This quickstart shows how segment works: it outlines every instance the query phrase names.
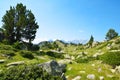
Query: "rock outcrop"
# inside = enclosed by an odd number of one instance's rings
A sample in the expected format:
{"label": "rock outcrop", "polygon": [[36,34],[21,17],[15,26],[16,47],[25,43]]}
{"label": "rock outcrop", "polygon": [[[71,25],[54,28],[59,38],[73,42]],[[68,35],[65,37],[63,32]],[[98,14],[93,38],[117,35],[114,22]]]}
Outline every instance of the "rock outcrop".
{"label": "rock outcrop", "polygon": [[13,62],[6,65],[8,66],[15,66],[20,65],[26,63],[23,61],[19,61],[17,62]]}

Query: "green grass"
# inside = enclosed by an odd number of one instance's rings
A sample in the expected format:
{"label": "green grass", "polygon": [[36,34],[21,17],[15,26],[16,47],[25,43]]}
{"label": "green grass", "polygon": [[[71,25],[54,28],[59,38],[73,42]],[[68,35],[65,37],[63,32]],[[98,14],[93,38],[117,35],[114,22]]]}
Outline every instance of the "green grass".
{"label": "green grass", "polygon": [[[81,76],[81,80],[86,80],[86,76],[89,74],[94,74],[96,76],[95,80],[99,80],[99,76],[104,76],[105,80],[114,80],[114,78],[111,78],[107,77],[107,74],[111,75],[115,75],[113,76],[117,78],[117,76],[120,80],[120,77],[119,76],[112,73],[111,72],[109,69],[111,68],[111,66],[104,64],[99,63],[99,61],[95,60],[97,61],[93,61],[92,63],[92,61],[88,63],[74,64],[76,63],[72,64],[68,64],[67,67],[67,71],[66,74],[68,77],[69,75],[68,80],[72,80],[73,78],[77,76]],[[101,72],[98,72],[98,68],[99,70],[101,67]],[[85,73],[80,73],[80,71],[85,71]],[[95,64],[95,66],[92,66],[92,64]],[[70,67],[71,69],[72,70],[68,70]]]}
{"label": "green grass", "polygon": [[[67,70],[65,74],[66,76],[70,76],[68,78],[68,80],[71,80],[77,76],[81,76],[81,80],[87,80],[86,76],[89,74],[94,74],[96,76],[95,80],[99,80],[100,75],[101,76],[104,76],[105,80],[120,80],[119,73],[113,73],[109,70],[113,67],[107,64],[101,63],[100,62],[102,61],[98,60],[91,60],[93,61],[88,61],[88,63],[77,63],[73,62],[72,64],[67,64]],[[54,58],[50,56],[46,55],[39,55],[40,52],[39,51],[35,52],[32,52],[33,56],[34,54],[34,59],[30,59],[22,57],[19,53],[19,49],[18,51],[13,48],[12,46],[8,45],[6,45],[0,44],[0,52],[3,50],[7,50],[8,52],[10,51],[14,51],[16,55],[11,57],[13,58],[9,59],[6,57],[1,56],[2,53],[0,53],[0,61],[1,59],[5,59],[6,60],[5,63],[0,63],[0,71],[1,69],[5,69],[7,68],[6,66],[8,63],[20,61],[24,61],[26,65],[34,64],[38,64],[52,60],[58,60],[56,61],[63,60],[65,59],[58,58]],[[112,43],[114,41],[109,41],[107,42],[103,42],[99,44],[99,45],[92,48],[82,49],[81,50],[81,46],[70,45],[66,47],[64,47],[61,43],[60,45],[62,48],[65,54],[69,54],[70,56],[74,56],[74,57],[82,52],[86,52],[88,53],[87,56],[92,56],[100,51],[100,52],[105,53],[109,51],[106,47],[107,45]],[[113,75],[113,78],[110,78],[106,76],[109,75]],[[101,72],[98,72],[98,68],[99,70],[101,67]],[[80,71],[85,71],[85,73],[80,73]],[[42,52],[46,52],[50,50],[45,50]],[[96,66],[91,66],[94,64]],[[68,69],[71,68],[71,70]]]}

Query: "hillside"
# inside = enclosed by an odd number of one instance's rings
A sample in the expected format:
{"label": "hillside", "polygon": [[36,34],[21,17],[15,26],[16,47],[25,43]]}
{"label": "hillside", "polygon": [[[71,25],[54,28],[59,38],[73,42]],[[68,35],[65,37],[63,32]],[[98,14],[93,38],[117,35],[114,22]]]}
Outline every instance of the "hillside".
{"label": "hillside", "polygon": [[21,50],[17,49],[10,45],[0,44],[0,72],[10,68],[10,67],[15,65],[19,66],[24,65],[29,65],[38,64],[46,62],[53,60],[55,60],[59,63],[66,64],[67,66],[65,74],[67,79],[70,80],[84,80],[88,79],[99,80],[104,80],[102,79],[109,80],[119,80],[120,78],[120,68],[114,68],[110,65],[103,62],[100,58],[101,55],[106,54],[108,53],[106,52],[112,52],[112,53],[116,52],[120,52],[120,37],[118,37],[109,41],[99,42],[94,42],[91,49],[88,45],[83,45],[79,44],[79,45],[65,43],[59,40],[57,40],[53,42],[43,42],[39,44],[40,48],[40,50],[38,51],[33,51]]}

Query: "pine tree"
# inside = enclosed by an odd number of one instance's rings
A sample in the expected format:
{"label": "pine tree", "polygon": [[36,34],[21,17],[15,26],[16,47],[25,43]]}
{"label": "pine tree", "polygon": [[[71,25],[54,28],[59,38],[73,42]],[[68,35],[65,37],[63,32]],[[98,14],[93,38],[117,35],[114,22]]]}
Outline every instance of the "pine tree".
{"label": "pine tree", "polygon": [[88,43],[91,48],[92,46],[93,41],[94,43],[94,37],[91,35],[90,39]]}
{"label": "pine tree", "polygon": [[113,29],[109,29],[109,30],[106,35],[106,39],[109,40],[110,40],[118,36],[118,33]]}
{"label": "pine tree", "polygon": [[35,35],[39,26],[38,26],[33,13],[29,10],[26,9],[26,5],[25,7],[21,2],[19,5],[18,3],[16,7],[10,7],[10,10],[6,11],[6,13],[3,17],[2,20],[3,24],[2,28],[5,35],[5,39],[9,41],[8,42],[12,43],[26,40],[30,43],[35,39]]}

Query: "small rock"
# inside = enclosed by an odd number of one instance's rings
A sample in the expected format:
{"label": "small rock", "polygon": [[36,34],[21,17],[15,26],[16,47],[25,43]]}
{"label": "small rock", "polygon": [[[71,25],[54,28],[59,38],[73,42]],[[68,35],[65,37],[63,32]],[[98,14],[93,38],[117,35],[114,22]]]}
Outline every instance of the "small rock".
{"label": "small rock", "polygon": [[70,76],[66,76],[67,80],[69,77]]}
{"label": "small rock", "polygon": [[120,66],[116,66],[115,71],[116,69],[116,72],[120,73]]}
{"label": "small rock", "polygon": [[103,70],[100,68],[98,68],[98,72],[101,72]]}
{"label": "small rock", "polygon": [[95,75],[93,74],[89,74],[88,73],[87,78],[93,80],[95,79]]}
{"label": "small rock", "polygon": [[109,70],[113,73],[115,73],[116,70],[115,69],[111,69]]}
{"label": "small rock", "polygon": [[80,80],[81,78],[81,76],[77,76],[73,79],[71,80]]}
{"label": "small rock", "polygon": [[72,58],[70,59],[75,60],[75,57],[73,56],[70,57]]}
{"label": "small rock", "polygon": [[71,59],[70,55],[68,54],[67,54],[63,56],[67,59]]}
{"label": "small rock", "polygon": [[100,76],[99,78],[100,80],[104,80],[104,76]]}
{"label": "small rock", "polygon": [[112,78],[114,76],[109,74],[106,76]]}
{"label": "small rock", "polygon": [[94,64],[90,65],[94,67],[96,65]]}

